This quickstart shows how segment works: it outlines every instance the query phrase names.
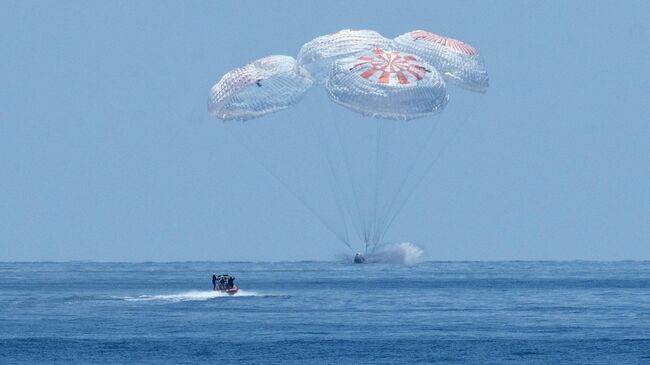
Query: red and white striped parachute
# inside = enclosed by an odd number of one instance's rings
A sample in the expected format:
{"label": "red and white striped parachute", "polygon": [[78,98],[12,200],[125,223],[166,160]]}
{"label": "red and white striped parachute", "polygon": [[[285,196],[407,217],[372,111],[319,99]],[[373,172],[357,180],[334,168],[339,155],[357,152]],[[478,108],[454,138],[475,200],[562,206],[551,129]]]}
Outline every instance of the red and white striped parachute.
{"label": "red and white striped parachute", "polygon": [[354,56],[336,61],[327,80],[326,88],[332,100],[357,112],[376,117],[391,119],[401,119],[405,120],[425,116],[442,110],[448,101],[448,96],[443,79],[435,69],[415,56],[394,51],[377,49]]}
{"label": "red and white striped parachute", "polygon": [[456,39],[443,37],[436,34],[421,30],[416,30],[401,35],[395,38],[392,45],[396,49],[416,54],[420,56],[439,71],[446,80],[469,90],[480,92],[485,92],[489,85],[487,72],[477,50],[470,45]]}

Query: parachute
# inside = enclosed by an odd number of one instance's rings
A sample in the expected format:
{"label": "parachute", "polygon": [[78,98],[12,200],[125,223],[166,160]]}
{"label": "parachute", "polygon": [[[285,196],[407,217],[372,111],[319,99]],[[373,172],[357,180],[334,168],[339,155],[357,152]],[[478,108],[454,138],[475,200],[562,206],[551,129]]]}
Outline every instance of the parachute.
{"label": "parachute", "polygon": [[392,45],[396,49],[420,55],[423,59],[437,69],[446,80],[469,90],[479,92],[485,92],[489,85],[488,75],[484,65],[476,49],[470,45],[456,39],[443,37],[436,34],[421,30],[416,30],[400,35],[394,39]]}
{"label": "parachute", "polygon": [[332,100],[362,114],[387,119],[409,119],[426,116],[442,110],[447,103],[448,97],[443,79],[435,69],[427,64],[418,60],[415,56],[394,51],[388,51],[381,49],[376,49],[356,56],[336,61],[332,69],[326,84],[326,88]]}
{"label": "parachute", "polygon": [[[211,88],[207,111],[218,119],[248,121],[244,123],[224,123],[278,180],[319,219],[321,223],[355,253],[361,245],[369,255],[379,247],[386,247],[386,234],[406,202],[440,155],[461,123],[440,113],[451,105],[463,112],[462,97],[449,104],[448,83],[484,93],[488,86],[487,72],[475,49],[465,43],[445,38],[440,40],[420,31],[410,32],[391,41],[374,31],[346,29],[311,40],[301,48],[296,60],[288,56],[269,56],[229,72]],[[292,106],[291,111],[280,114],[266,115]],[[265,122],[249,121],[264,116]]]}
{"label": "parachute", "polygon": [[286,108],[298,102],[312,83],[308,73],[298,65],[291,56],[273,55],[254,61],[240,68],[231,71],[224,75],[220,81],[212,87],[208,105],[208,112],[218,118],[225,120],[237,120],[244,121]]}
{"label": "parachute", "polygon": [[367,30],[344,29],[334,33],[318,37],[307,43],[301,48],[297,57],[297,62],[311,73],[312,78],[320,83],[324,82],[331,68],[332,63],[336,60],[348,56],[353,55],[359,52],[379,48],[383,48],[389,45],[390,40],[385,38],[375,31]]}

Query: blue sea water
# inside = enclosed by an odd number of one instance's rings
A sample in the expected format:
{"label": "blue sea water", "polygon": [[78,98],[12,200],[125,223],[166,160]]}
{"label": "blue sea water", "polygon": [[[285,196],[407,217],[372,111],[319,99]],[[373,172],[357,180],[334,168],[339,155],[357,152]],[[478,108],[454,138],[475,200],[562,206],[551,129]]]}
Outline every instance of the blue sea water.
{"label": "blue sea water", "polygon": [[[358,265],[336,262],[256,263],[177,262],[173,263],[108,263],[74,262],[66,263],[0,263],[0,364],[92,364],[96,363],[141,364],[237,364],[346,364],[415,363],[548,364],[572,363],[589,364],[650,364],[650,262],[428,262],[413,266],[370,264]],[[211,292],[211,272],[233,272],[242,290],[234,297]]]}

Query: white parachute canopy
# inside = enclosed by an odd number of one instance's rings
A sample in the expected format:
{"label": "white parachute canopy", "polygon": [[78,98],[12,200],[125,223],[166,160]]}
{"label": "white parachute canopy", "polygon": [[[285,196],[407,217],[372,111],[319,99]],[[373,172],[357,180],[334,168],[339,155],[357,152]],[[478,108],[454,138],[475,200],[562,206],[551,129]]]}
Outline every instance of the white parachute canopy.
{"label": "white parachute canopy", "polygon": [[416,30],[400,35],[394,39],[392,45],[395,49],[416,54],[439,71],[446,80],[466,89],[478,92],[485,92],[489,85],[488,74],[477,50],[470,45],[458,40],[441,36],[422,30]]}
{"label": "white parachute canopy", "polygon": [[332,63],[338,59],[352,55],[363,51],[386,47],[392,41],[371,30],[344,29],[334,33],[318,37],[307,43],[302,46],[297,57],[297,62],[308,70],[316,82],[324,82],[326,77],[330,70]]}
{"label": "white parachute canopy", "polygon": [[443,78],[434,68],[412,55],[388,50],[377,49],[355,56],[336,61],[327,80],[326,87],[330,97],[334,101],[364,115],[369,115],[380,118],[406,120],[426,116],[441,111],[448,102],[448,96]]}
{"label": "white parachute canopy", "polygon": [[296,63],[295,59],[289,56],[273,55],[257,60],[242,67],[230,71],[223,76],[219,82],[212,87],[208,103],[208,111],[215,117],[225,120],[238,120],[242,121],[254,118],[290,107],[299,101],[312,83],[308,73]]}

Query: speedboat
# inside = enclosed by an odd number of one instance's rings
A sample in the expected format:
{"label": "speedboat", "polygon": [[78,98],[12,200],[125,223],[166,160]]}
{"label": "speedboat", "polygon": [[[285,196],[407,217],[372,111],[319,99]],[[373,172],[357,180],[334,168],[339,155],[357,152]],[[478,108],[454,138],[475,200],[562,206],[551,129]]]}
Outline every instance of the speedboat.
{"label": "speedboat", "polygon": [[237,293],[239,289],[237,285],[235,285],[231,288],[217,289],[218,291],[229,294],[229,295],[233,295]]}

